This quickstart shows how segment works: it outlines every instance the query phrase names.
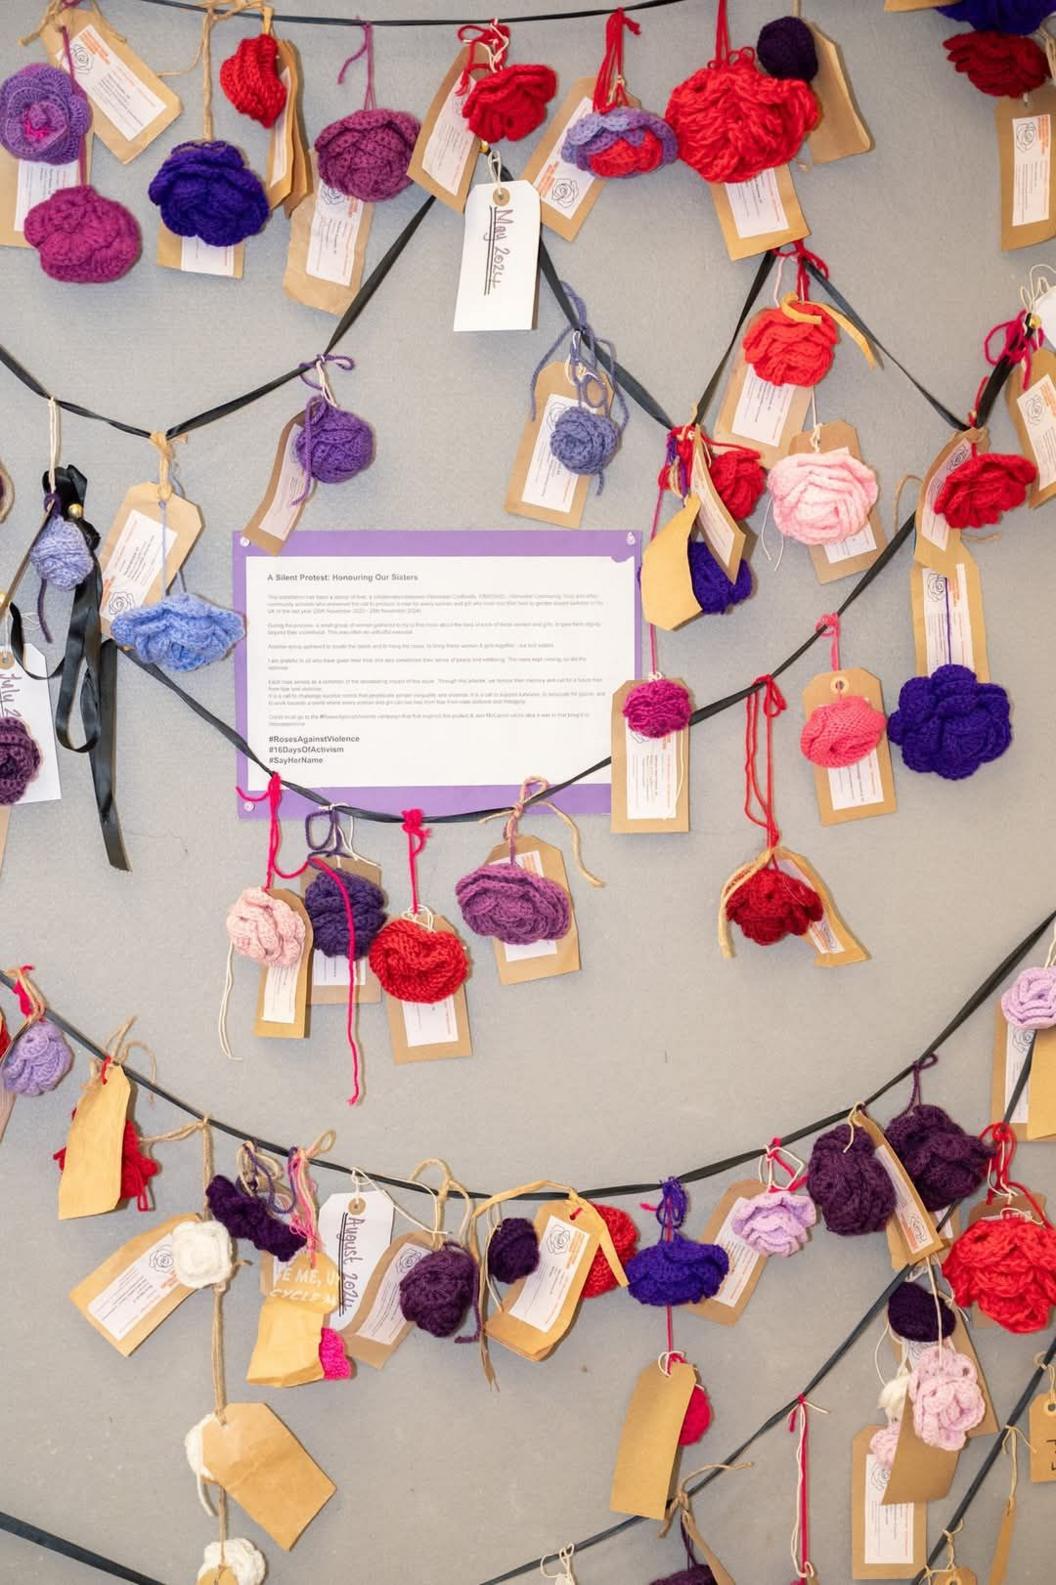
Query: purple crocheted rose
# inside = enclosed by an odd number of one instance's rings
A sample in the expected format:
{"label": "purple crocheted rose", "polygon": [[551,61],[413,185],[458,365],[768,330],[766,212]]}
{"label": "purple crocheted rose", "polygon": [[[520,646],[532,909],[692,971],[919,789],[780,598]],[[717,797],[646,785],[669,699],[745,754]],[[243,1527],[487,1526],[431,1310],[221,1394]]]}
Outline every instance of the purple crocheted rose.
{"label": "purple crocheted rose", "polygon": [[901,747],[905,766],[919,772],[934,772],[947,779],[963,779],[975,773],[981,765],[996,759],[1005,752],[1011,743],[1010,706],[1007,694],[999,685],[980,683],[971,669],[958,665],[942,665],[931,676],[910,678],[901,689],[898,707],[888,720],[888,737]]}
{"label": "purple crocheted rose", "polygon": [[315,142],[321,180],[339,192],[367,203],[390,199],[410,185],[408,167],[420,129],[417,117],[405,112],[374,108],[357,111],[330,124],[319,134]]}
{"label": "purple crocheted rose", "polygon": [[91,124],[91,106],[84,92],[78,88],[67,72],[51,65],[33,64],[23,68],[0,84],[0,144],[17,159],[58,165],[72,163],[78,156],[82,141]]}
{"label": "purple crocheted rose", "polygon": [[949,1347],[938,1345],[923,1352],[910,1376],[908,1392],[913,1406],[913,1423],[918,1436],[927,1445],[950,1451],[958,1451],[964,1446],[968,1432],[980,1424],[985,1416],[986,1405],[974,1365],[968,1358]]}
{"label": "purple crocheted rose", "polygon": [[0,806],[14,805],[22,798],[31,780],[38,774],[42,761],[42,755],[38,744],[22,720],[14,716],[0,717]]}
{"label": "purple crocheted rose", "polygon": [[1036,32],[1052,9],[1051,0],[956,0],[956,3],[939,7],[940,14],[960,22],[967,22],[975,30],[1024,35]]}
{"label": "purple crocheted rose", "polygon": [[151,605],[135,608],[118,616],[112,623],[112,635],[117,644],[132,651],[144,664],[161,666],[181,673],[195,670],[222,658],[244,637],[245,628],[242,616],[191,593],[168,595]]}
{"label": "purple crocheted rose", "polygon": [[1056,1025],[1056,966],[1028,967],[1021,972],[1014,983],[1001,997],[1001,1007],[1007,1022],[1015,1027],[1032,1030],[1046,1029]]}
{"label": "purple crocheted rose", "polygon": [[936,1212],[971,1195],[985,1179],[992,1151],[984,1141],[966,1131],[941,1108],[933,1105],[919,1104],[908,1108],[889,1122],[886,1131],[888,1142],[906,1169],[927,1210]]}
{"label": "purple crocheted rose", "polygon": [[352,915],[355,959],[361,959],[366,955],[387,918],[384,894],[378,886],[365,877],[334,869],[334,873],[319,872],[308,886],[303,900],[312,924],[314,948],[329,957],[347,956],[349,948],[348,917],[345,906],[346,897]]}
{"label": "purple crocheted rose", "polygon": [[662,117],[642,109],[624,106],[601,112],[594,111],[576,121],[567,131],[560,156],[581,170],[608,178],[623,178],[645,173],[676,160],[678,152],[677,138],[673,129]]}
{"label": "purple crocheted rose", "polygon": [[159,207],[164,225],[178,236],[197,236],[208,244],[220,247],[234,245],[263,229],[269,215],[267,197],[259,177],[247,165],[242,152],[227,141],[190,141],[175,146],[150,183],[147,196]]}
{"label": "purple crocheted rose", "polygon": [[816,1225],[817,1209],[809,1196],[782,1188],[769,1190],[740,1202],[732,1218],[732,1231],[755,1251],[766,1256],[789,1256],[803,1248],[808,1240],[808,1229]]}
{"label": "purple crocheted rose", "polygon": [[64,1037],[55,1024],[45,1018],[31,1025],[15,1039],[0,1068],[0,1077],[6,1090],[24,1096],[37,1097],[54,1088],[70,1069],[73,1059],[72,1053]]}

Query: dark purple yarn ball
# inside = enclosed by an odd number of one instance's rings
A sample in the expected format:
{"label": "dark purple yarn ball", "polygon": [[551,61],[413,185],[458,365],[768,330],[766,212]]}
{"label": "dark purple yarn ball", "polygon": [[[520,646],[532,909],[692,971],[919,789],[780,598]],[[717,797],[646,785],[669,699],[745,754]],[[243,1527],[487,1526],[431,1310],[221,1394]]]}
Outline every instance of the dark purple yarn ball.
{"label": "dark purple yarn ball", "polygon": [[652,1585],[716,1585],[715,1577],[711,1569],[707,1565],[695,1562],[686,1568],[675,1573],[652,1582]]}
{"label": "dark purple yarn ball", "polygon": [[405,1319],[438,1338],[448,1338],[459,1328],[476,1296],[477,1266],[472,1255],[460,1245],[450,1243],[427,1255],[405,1274],[400,1283],[400,1306]]}
{"label": "dark purple yarn ball", "polygon": [[798,17],[784,16],[773,20],[764,25],[759,34],[756,50],[758,62],[770,76],[783,79],[798,79],[809,83],[816,76],[819,66],[814,36],[809,26]]}
{"label": "dark purple yarn ball", "polygon": [[926,1208],[933,1212],[942,1210],[972,1194],[985,1180],[992,1152],[988,1144],[967,1132],[939,1106],[919,1104],[894,1117],[886,1129],[887,1140],[905,1168]]}
{"label": "dark purple yarn ball", "polygon": [[676,1233],[671,1239],[661,1241],[638,1252],[625,1265],[629,1291],[640,1303],[661,1306],[695,1303],[714,1296],[728,1272],[729,1260],[722,1246],[699,1243]]}
{"label": "dark purple yarn ball", "polygon": [[502,1221],[488,1244],[488,1266],[491,1276],[502,1283],[512,1283],[536,1270],[539,1263],[539,1241],[533,1222],[526,1218],[510,1218]]}
{"label": "dark purple yarn ball", "polygon": [[895,1335],[908,1341],[932,1343],[939,1341],[937,1336],[939,1317],[941,1313],[941,1335],[943,1339],[950,1337],[955,1329],[956,1315],[950,1307],[940,1296],[937,1307],[935,1298],[930,1289],[906,1280],[889,1297],[887,1309],[888,1322]]}
{"label": "dark purple yarn ball", "polygon": [[830,1231],[842,1237],[881,1231],[895,1209],[895,1192],[891,1180],[876,1156],[873,1142],[864,1129],[854,1125],[850,1146],[848,1124],[840,1126],[817,1137],[809,1162],[807,1188]]}
{"label": "dark purple yarn ball", "polygon": [[691,539],[688,544],[688,557],[693,594],[704,614],[723,614],[750,597],[753,587],[750,567],[746,559],[742,559],[735,582],[730,580],[703,540]]}
{"label": "dark purple yarn ball", "polygon": [[270,213],[265,190],[259,177],[249,168],[241,151],[225,141],[187,141],[176,146],[167,157],[148,186],[148,197],[157,205],[166,228],[178,236],[197,236],[208,244],[221,247],[234,245],[263,229]]}
{"label": "dark purple yarn ball", "polygon": [[341,892],[346,895],[351,906],[354,930],[354,951],[356,960],[366,955],[387,918],[383,891],[367,878],[339,870],[328,873],[318,873],[307,888],[304,901],[313,928],[314,946],[328,957],[347,957],[349,946],[348,920]]}
{"label": "dark purple yarn ball", "polygon": [[305,1245],[306,1239],[269,1211],[265,1202],[222,1175],[215,1175],[206,1188],[207,1202],[214,1218],[221,1223],[234,1238],[248,1240],[259,1250],[270,1253],[279,1261],[289,1261]]}

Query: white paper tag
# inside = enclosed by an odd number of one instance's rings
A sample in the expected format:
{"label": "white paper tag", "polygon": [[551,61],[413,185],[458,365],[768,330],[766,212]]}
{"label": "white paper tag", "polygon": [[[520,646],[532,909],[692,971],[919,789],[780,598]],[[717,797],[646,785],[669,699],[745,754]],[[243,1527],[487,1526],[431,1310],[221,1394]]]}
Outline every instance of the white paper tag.
{"label": "white paper tag", "polygon": [[578,477],[563,465],[552,453],[550,442],[554,427],[563,412],[577,405],[576,398],[552,394],[547,397],[520,499],[525,504],[565,513],[571,510]]}
{"label": "white paper tag", "polygon": [[743,1197],[737,1199],[731,1207],[713,1241],[724,1249],[729,1259],[729,1270],[714,1298],[715,1302],[731,1308],[735,1307],[762,1256],[732,1230],[733,1219],[749,1201]]}
{"label": "white paper tag", "polygon": [[585,1231],[554,1215],[550,1215],[539,1242],[540,1258],[538,1268],[526,1278],[516,1301],[508,1310],[511,1316],[544,1333],[549,1332],[557,1321],[569,1290],[589,1246],[589,1238]]}
{"label": "white paper tag", "polygon": [[536,188],[527,181],[491,182],[474,185],[467,198],[461,267],[453,327],[456,332],[533,329],[540,227],[540,199]]}
{"label": "white paper tag", "polygon": [[881,775],[879,757],[875,749],[858,761],[846,767],[827,768],[830,799],[834,811],[863,807],[883,802],[885,798]]}
{"label": "white paper tag", "polygon": [[739,236],[746,239],[788,230],[788,217],[781,198],[776,171],[771,167],[749,181],[724,185],[734,224]]}
{"label": "white paper tag", "polygon": [[770,446],[778,446],[785,428],[789,411],[799,388],[789,384],[777,386],[761,379],[750,365],[745,369],[745,376],[731,426],[734,434]]}
{"label": "white paper tag", "polygon": [[949,474],[972,456],[972,444],[970,440],[964,439],[955,446],[943,463],[934,473],[929,483],[920,517],[919,531],[922,537],[932,543],[941,551],[945,551],[949,540],[950,529],[945,517],[935,513],[934,504]]}
{"label": "white paper tag", "polygon": [[25,217],[32,208],[52,196],[56,191],[81,184],[79,160],[75,160],[67,164],[53,165],[44,162],[17,160],[17,181],[14,230],[23,233]]}
{"label": "white paper tag", "polygon": [[271,500],[258,525],[259,531],[284,543],[295,528],[305,502],[296,500],[305,490],[306,475],[296,455],[296,443],[301,431],[301,424],[293,424],[287,437],[276,487]]}
{"label": "white paper tag", "polygon": [[883,1500],[891,1473],[869,1452],[865,1462],[864,1563],[871,1566],[912,1564],[914,1559],[914,1504],[884,1504]]}
{"label": "white paper tag", "polygon": [[[83,88],[96,107],[128,141],[134,141],[165,113],[165,104],[112,50],[94,25],[89,23],[70,39],[70,50],[78,85]],[[56,64],[62,65],[61,46],[55,55]]]}
{"label": "white paper tag", "polygon": [[[347,989],[349,985],[349,967],[347,955],[328,956],[316,948],[313,952],[312,975],[312,988],[326,989],[339,988]],[[366,958],[355,959],[355,986],[362,989],[366,982]]]}
{"label": "white paper tag", "polygon": [[952,582],[943,575],[919,565],[915,566],[915,574],[923,580],[923,608],[926,660],[929,675],[943,664],[959,664],[975,670],[975,662],[971,618],[968,602],[967,578],[963,564],[958,564],[956,581]]}
{"label": "white paper tag", "polygon": [[288,118],[291,112],[292,76],[289,67],[284,67],[280,74],[280,81],[286,90],[286,96],[283,107],[271,128],[268,155],[268,169],[266,186],[270,188],[285,178],[289,163],[289,154],[286,131]]}
{"label": "white paper tag", "polygon": [[357,1331],[356,1335],[366,1340],[388,1345],[394,1342],[406,1324],[401,1308],[399,1291],[402,1278],[430,1253],[429,1249],[416,1244],[406,1244],[398,1252],[385,1272],[370,1310],[363,1324]]}
{"label": "white paper tag", "polygon": [[1056,387],[1050,375],[1046,374],[1016,399],[1038,470],[1037,486],[1044,490],[1056,480]]}
{"label": "white paper tag", "polygon": [[213,246],[196,237],[180,237],[180,269],[185,272],[197,273],[225,277],[233,277],[235,273],[235,247],[230,245],[221,247]]}
{"label": "white paper tag", "polygon": [[677,815],[681,762],[681,736],[674,732],[661,740],[636,735],[625,721],[626,811],[628,821],[673,819]]}
{"label": "white paper tag", "polygon": [[[319,1231],[324,1251],[334,1263],[340,1275],[340,1303],[328,1324],[339,1329],[349,1324],[360,1303],[372,1275],[391,1240],[395,1206],[385,1190],[366,1184],[355,1193],[330,1195],[319,1211]],[[349,1208],[354,1205],[363,1207],[354,1212]]]}
{"label": "white paper tag", "polygon": [[[558,951],[557,940],[540,940],[524,945],[500,943],[508,963],[548,956],[556,956]],[[519,867],[541,877],[543,873],[543,867],[538,853],[533,850],[516,855],[515,861]],[[503,864],[509,861],[505,858],[491,861],[495,864]]]}
{"label": "white paper tag", "polygon": [[453,85],[436,120],[422,156],[422,169],[436,184],[452,194],[459,192],[467,162],[474,157],[478,142],[462,113],[466,95],[458,96]]}
{"label": "white paper tag", "polygon": [[[808,925],[807,936],[817,952],[822,955],[840,954],[843,950],[841,943],[833,928],[826,912],[820,921],[813,921]],[[784,855],[781,861],[785,868],[813,889],[812,879]]]}
{"label": "white paper tag", "polygon": [[265,1022],[292,1025],[297,1022],[297,988],[299,973],[299,961],[291,965],[273,965],[267,969],[261,1017]]}
{"label": "white paper tag", "polygon": [[367,206],[358,199],[346,195],[320,181],[316,190],[309,237],[305,270],[309,276],[346,287],[351,281],[355,265],[355,254],[359,231]]}
{"label": "white paper tag", "polygon": [[856,533],[839,542],[828,542],[823,545],[825,556],[830,565],[835,565],[858,556],[874,552],[878,548],[871,521],[867,518],[862,528]]}
{"label": "white paper tag", "polygon": [[1051,346],[1056,346],[1056,287],[1051,287],[1034,302],[1031,312],[1034,318],[1040,321],[1046,339]]}
{"label": "white paper tag", "polygon": [[533,185],[549,206],[567,218],[574,217],[597,179],[591,172],[583,170],[563,159],[560,154],[569,130],[587,115],[593,113],[593,103],[589,96],[584,95],[564,123],[555,141],[553,154],[536,175]]}
{"label": "white paper tag", "polygon": [[[1006,1111],[1033,1044],[1033,1031],[1007,1024],[1005,1053],[1004,1106]],[[1011,1124],[1026,1126],[1029,1119],[1029,1081],[1024,1087],[1009,1120]]]}
{"label": "white paper tag", "polygon": [[153,583],[162,569],[162,535],[165,543],[164,555],[166,559],[177,537],[173,530],[137,508],[129,512],[106,568],[105,575],[106,588],[100,610],[103,621],[111,622],[118,616],[143,604]]}
{"label": "white paper tag", "polygon": [[178,1284],[174,1271],[174,1255],[171,1229],[122,1272],[87,1305],[88,1313],[116,1342],[122,1341]]}
{"label": "white paper tag", "polygon": [[1012,226],[1017,227],[1046,221],[1049,217],[1050,166],[1051,158],[1051,117],[1048,113],[1035,116],[1014,117],[1012,122],[1014,159],[1012,209]]}
{"label": "white paper tag", "polygon": [[880,1144],[875,1146],[875,1158],[888,1176],[895,1193],[895,1214],[908,1251],[911,1256],[928,1247],[933,1241],[932,1230],[907,1187],[903,1171],[888,1146]]}
{"label": "white paper tag", "polygon": [[401,1002],[406,1042],[409,1047],[455,1042],[458,1037],[456,1010],[454,998],[450,997],[434,1003]]}
{"label": "white paper tag", "polygon": [[48,681],[44,677],[46,662],[44,656],[33,646],[25,643],[24,652],[27,670],[37,675],[30,677],[15,659],[10,666],[0,670],[0,714],[21,718],[41,752],[41,764],[36,776],[30,781],[19,802],[25,804],[53,801],[61,798],[58,757]]}

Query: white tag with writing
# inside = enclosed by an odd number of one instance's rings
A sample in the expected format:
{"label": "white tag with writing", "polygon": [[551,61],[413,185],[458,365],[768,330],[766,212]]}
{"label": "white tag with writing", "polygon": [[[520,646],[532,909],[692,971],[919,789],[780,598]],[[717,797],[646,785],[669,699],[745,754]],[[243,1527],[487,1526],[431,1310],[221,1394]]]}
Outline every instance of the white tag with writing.
{"label": "white tag with writing", "polygon": [[[166,112],[166,104],[117,54],[95,26],[89,22],[71,39],[70,50],[78,85],[83,88],[94,105],[128,141],[133,141],[140,137]],[[56,61],[61,67],[64,63],[56,54]]]}
{"label": "white tag with writing", "polygon": [[340,1303],[329,1324],[338,1329],[349,1323],[361,1302],[371,1277],[391,1240],[395,1206],[385,1190],[366,1184],[356,1192],[330,1195],[319,1211],[319,1231],[323,1248],[337,1268],[340,1280]]}
{"label": "white tag with writing", "polygon": [[1056,481],[1056,387],[1050,374],[1046,374],[1017,397],[1017,405],[1023,421],[1038,470],[1037,488],[1043,490]]}
{"label": "white tag with writing", "polygon": [[1012,225],[1017,227],[1049,220],[1051,143],[1051,116],[1047,114],[1014,118],[1012,123],[1014,159]]}
{"label": "white tag with writing", "polygon": [[346,195],[320,181],[316,191],[305,269],[307,274],[340,286],[347,286],[351,281],[355,265],[357,240],[367,206],[360,200]]}
{"label": "white tag with writing", "polygon": [[236,269],[236,254],[234,246],[213,246],[196,237],[180,237],[180,269],[185,272],[198,273],[224,277],[234,277]]}
{"label": "white tag with writing", "polygon": [[457,332],[532,329],[534,320],[540,226],[540,202],[538,190],[528,181],[491,181],[472,187],[466,205],[462,258],[453,329]]}
{"label": "white tag with writing", "polygon": [[29,675],[12,656],[10,665],[0,667],[0,716],[20,718],[36,742],[41,754],[41,765],[36,775],[29,783],[19,802],[26,804],[61,799],[58,759],[48,682],[44,677],[46,666],[45,657],[31,645],[25,644],[24,655]]}
{"label": "white tag with writing", "polygon": [[123,613],[142,606],[162,567],[162,539],[164,535],[166,560],[176,538],[175,531],[141,511],[134,509],[129,512],[124,525],[106,565],[105,591],[100,608],[102,618],[109,623]]}
{"label": "white tag with writing", "polygon": [[452,1043],[458,1039],[456,1006],[453,996],[433,1003],[400,1002],[404,1022],[407,1047]]}
{"label": "white tag with writing", "polygon": [[682,773],[682,752],[681,735],[673,732],[661,739],[639,737],[625,721],[626,801],[628,820],[668,820],[676,818]]}
{"label": "white tag with writing", "polygon": [[786,231],[788,227],[788,217],[782,201],[775,170],[770,168],[748,181],[724,185],[735,227],[740,237],[748,238]]}
{"label": "white tag with writing", "polygon": [[549,1332],[558,1320],[568,1292],[589,1246],[587,1232],[552,1214],[539,1240],[539,1265],[525,1280],[519,1296],[508,1312],[512,1317],[544,1333]]}
{"label": "white tag with writing", "polygon": [[974,647],[965,568],[962,562],[957,567],[957,578],[951,581],[942,574],[923,566],[915,567],[915,573],[922,579],[924,623],[928,674],[944,664],[957,664],[975,670]]}
{"label": "white tag with writing", "polygon": [[771,446],[779,445],[786,426],[789,411],[799,388],[792,385],[777,386],[761,379],[750,365],[746,368],[745,377],[734,415],[732,427],[736,435]]}
{"label": "white tag with writing", "polygon": [[404,1276],[431,1252],[429,1248],[407,1243],[398,1253],[385,1271],[368,1315],[356,1335],[366,1340],[386,1346],[394,1344],[407,1324],[400,1303],[400,1285]]}
{"label": "white tag with writing", "polygon": [[25,217],[32,208],[50,198],[56,191],[79,185],[81,180],[79,159],[66,164],[56,165],[35,161],[18,160],[14,229],[20,233],[24,232]]}
{"label": "white tag with writing", "polygon": [[87,1306],[88,1313],[115,1342],[120,1342],[179,1284],[174,1269],[172,1230],[170,1229],[102,1290]]}

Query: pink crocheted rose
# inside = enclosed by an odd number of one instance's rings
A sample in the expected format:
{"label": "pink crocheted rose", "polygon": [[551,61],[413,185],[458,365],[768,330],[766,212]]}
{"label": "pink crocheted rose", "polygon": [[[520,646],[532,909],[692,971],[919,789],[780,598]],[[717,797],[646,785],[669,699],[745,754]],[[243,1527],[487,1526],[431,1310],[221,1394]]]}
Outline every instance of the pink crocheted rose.
{"label": "pink crocheted rose", "polygon": [[828,452],[803,452],[784,457],[769,471],[768,480],[774,524],[783,535],[809,545],[841,542],[860,531],[877,499],[878,487],[876,476],[870,468],[844,449]]}
{"label": "pink crocheted rose", "polygon": [[808,1229],[816,1225],[817,1213],[813,1200],[804,1193],[794,1193],[786,1188],[769,1190],[739,1203],[732,1218],[732,1231],[755,1251],[766,1256],[789,1256],[803,1248],[807,1241]]}
{"label": "pink crocheted rose", "polygon": [[900,1432],[901,1422],[898,1418],[876,1431],[870,1442],[870,1451],[879,1464],[886,1470],[892,1469]]}
{"label": "pink crocheted rose", "polygon": [[1008,1023],[1017,1027],[1034,1030],[1050,1028],[1056,1025],[1056,966],[1043,967],[1029,967],[1023,970],[1001,999],[1002,1010]]}
{"label": "pink crocheted rose", "polygon": [[924,1350],[910,1376],[908,1392],[913,1406],[913,1425],[920,1439],[928,1445],[949,1451],[959,1451],[965,1444],[968,1432],[981,1423],[986,1413],[985,1399],[979,1384],[975,1367],[971,1361],[951,1348],[936,1346]]}

